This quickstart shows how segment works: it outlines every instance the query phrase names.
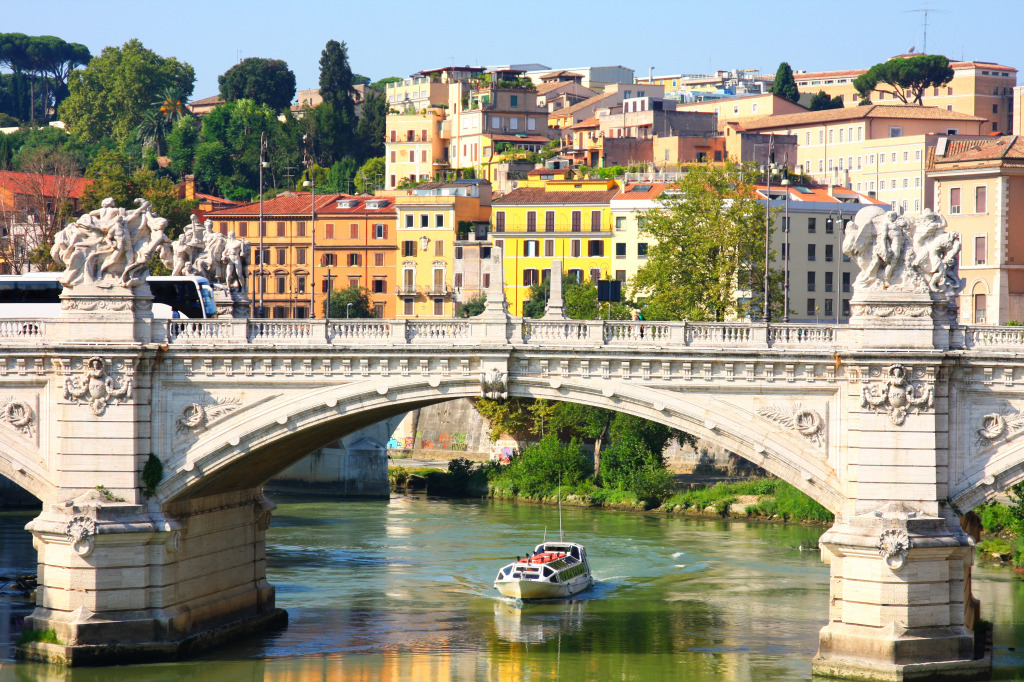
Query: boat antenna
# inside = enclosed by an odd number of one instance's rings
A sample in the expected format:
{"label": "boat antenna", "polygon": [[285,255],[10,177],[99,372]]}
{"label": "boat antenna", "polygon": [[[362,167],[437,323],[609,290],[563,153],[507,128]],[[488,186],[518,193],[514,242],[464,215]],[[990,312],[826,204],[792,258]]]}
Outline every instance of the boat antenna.
{"label": "boat antenna", "polygon": [[561,472],[559,472],[558,487],[558,494],[557,492],[558,500],[559,524],[559,537],[560,541],[564,541],[564,533],[562,529],[562,520],[561,497],[560,492]]}

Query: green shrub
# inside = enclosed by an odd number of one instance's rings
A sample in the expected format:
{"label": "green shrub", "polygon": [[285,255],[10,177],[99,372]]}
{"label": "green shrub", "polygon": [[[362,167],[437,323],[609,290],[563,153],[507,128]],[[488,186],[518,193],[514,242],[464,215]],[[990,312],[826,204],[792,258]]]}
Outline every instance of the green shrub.
{"label": "green shrub", "polygon": [[58,638],[54,629],[36,630],[26,629],[21,631],[16,643],[19,646],[33,642],[37,642],[57,644],[63,644]]}
{"label": "green shrub", "polygon": [[390,467],[388,471],[388,477],[391,490],[400,490],[406,488],[409,482],[410,476],[409,468],[402,466],[397,466],[395,467]]}
{"label": "green shrub", "polygon": [[635,494],[637,498],[649,508],[660,504],[670,496],[674,489],[674,475],[662,466],[648,464],[632,472],[629,477],[627,489]]}
{"label": "green shrub", "polygon": [[1012,558],[1011,560],[1014,568],[1024,568],[1024,538],[1019,537],[1014,540],[1012,548]]}
{"label": "green shrub", "polygon": [[1012,548],[1009,542],[1005,539],[996,537],[985,540],[981,542],[976,546],[979,553],[990,556],[995,555],[1010,553],[1012,552]]}
{"label": "green shrub", "polygon": [[990,502],[975,509],[981,520],[982,525],[985,530],[992,533],[998,533],[1011,527],[1014,522],[1014,518],[1009,507],[1005,505],[994,502]]}
{"label": "green shrub", "polygon": [[588,478],[591,468],[590,462],[581,449],[579,441],[574,438],[568,443],[560,443],[554,434],[543,437],[540,442],[529,446],[509,464],[491,476],[491,485],[501,494],[508,496],[519,496],[536,499],[554,495],[561,479],[561,485],[570,490]]}

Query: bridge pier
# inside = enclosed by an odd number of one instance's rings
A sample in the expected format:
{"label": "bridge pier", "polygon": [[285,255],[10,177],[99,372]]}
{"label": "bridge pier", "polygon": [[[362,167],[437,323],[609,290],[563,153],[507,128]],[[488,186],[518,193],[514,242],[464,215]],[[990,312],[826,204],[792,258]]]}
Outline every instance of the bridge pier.
{"label": "bridge pier", "polygon": [[100,665],[175,660],[234,637],[286,622],[285,611],[275,608],[274,588],[266,582],[265,534],[274,505],[257,491],[220,494],[176,504],[168,515],[150,513],[144,505],[113,501],[95,489],[66,504],[53,505],[27,525],[39,555],[38,578],[40,586],[35,611],[27,619],[26,628],[41,631],[53,629],[59,644],[34,642],[21,646],[19,653],[25,658],[63,662],[69,665]]}

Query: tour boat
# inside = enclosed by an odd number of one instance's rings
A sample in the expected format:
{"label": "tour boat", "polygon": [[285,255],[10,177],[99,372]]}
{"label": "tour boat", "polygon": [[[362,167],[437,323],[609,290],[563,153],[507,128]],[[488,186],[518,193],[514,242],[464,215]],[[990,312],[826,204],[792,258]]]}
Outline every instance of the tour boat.
{"label": "tour boat", "polygon": [[532,555],[517,560],[501,568],[494,583],[495,587],[503,596],[522,600],[545,599],[570,597],[590,587],[593,582],[584,546],[578,543],[562,541],[546,541],[536,546]]}

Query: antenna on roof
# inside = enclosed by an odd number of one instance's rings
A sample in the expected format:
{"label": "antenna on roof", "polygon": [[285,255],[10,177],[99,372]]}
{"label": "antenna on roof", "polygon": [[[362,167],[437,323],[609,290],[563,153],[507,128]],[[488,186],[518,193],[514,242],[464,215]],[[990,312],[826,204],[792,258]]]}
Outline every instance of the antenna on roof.
{"label": "antenna on roof", "polygon": [[[924,8],[909,10],[905,11],[908,13],[923,13],[923,35],[922,54],[928,54],[927,47],[928,17],[929,13],[946,13],[946,11],[929,8],[926,0]],[[908,51],[913,53],[913,48]]]}

